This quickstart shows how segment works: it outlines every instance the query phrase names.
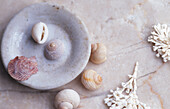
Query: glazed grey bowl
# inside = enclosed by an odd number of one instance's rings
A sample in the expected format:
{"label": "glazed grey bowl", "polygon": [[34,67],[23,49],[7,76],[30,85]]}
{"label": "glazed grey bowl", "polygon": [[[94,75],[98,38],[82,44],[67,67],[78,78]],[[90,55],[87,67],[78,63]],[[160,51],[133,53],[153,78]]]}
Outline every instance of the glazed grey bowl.
{"label": "glazed grey bowl", "polygon": [[[38,63],[38,67],[39,71],[31,76],[28,80],[23,81],[19,81],[20,83],[29,87],[42,90],[46,90],[50,89],[57,88],[68,83],[77,77],[83,70],[88,62],[90,55],[91,49],[88,32],[85,26],[81,20],[62,6],[53,5],[46,3],[38,3],[40,4],[35,4],[25,8],[21,11],[11,20],[6,29],[3,36],[1,50],[3,63],[6,69],[8,68],[8,64],[10,60],[15,58],[17,56],[23,56],[27,57],[36,56]],[[49,40],[60,39],[65,45],[66,51],[62,58],[57,60],[48,60],[44,55],[44,49]],[[31,31],[34,24],[40,22],[40,21],[46,23],[49,30],[49,36],[46,42],[42,45],[38,44],[32,39],[31,35]]]}

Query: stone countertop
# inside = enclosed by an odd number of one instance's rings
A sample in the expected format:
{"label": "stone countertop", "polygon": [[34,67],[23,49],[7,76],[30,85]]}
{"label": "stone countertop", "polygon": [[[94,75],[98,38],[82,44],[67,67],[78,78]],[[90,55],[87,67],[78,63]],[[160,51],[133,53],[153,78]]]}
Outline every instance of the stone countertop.
{"label": "stone countertop", "polygon": [[120,86],[121,82],[125,82],[128,81],[128,74],[132,74],[134,66],[136,61],[139,61],[139,70],[137,82],[138,86],[137,94],[141,102],[145,103],[151,107],[151,109],[169,109],[170,105],[169,103],[170,99],[170,62],[164,63],[163,64],[162,59],[155,57],[156,53],[152,51],[152,45],[147,42],[147,38],[152,30],[152,25],[159,23],[163,23],[170,24],[170,0],[88,0],[41,0],[0,0],[0,34],[2,38],[5,28],[12,17],[18,12],[25,7],[32,4],[41,2],[45,2],[56,3],[64,6],[69,9],[83,20],[87,27],[91,36],[92,43],[98,42],[102,42],[107,46],[108,50],[108,58],[106,62],[102,64],[98,65],[89,62],[86,69],[90,68],[95,70],[102,75],[103,79],[103,85],[99,90],[95,91],[89,91],[84,88],[80,82],[80,75],[74,80],[70,83],[58,89],[47,91],[41,91],[32,89],[24,86],[18,83],[9,76],[3,67],[2,62],[0,62],[1,69],[0,74],[0,109],[55,109],[53,103],[54,98],[58,91],[67,88],[71,88],[75,90],[80,94],[81,98],[81,103],[78,109],[109,109],[104,105],[103,100],[109,92],[110,89],[114,89],[119,86]]}

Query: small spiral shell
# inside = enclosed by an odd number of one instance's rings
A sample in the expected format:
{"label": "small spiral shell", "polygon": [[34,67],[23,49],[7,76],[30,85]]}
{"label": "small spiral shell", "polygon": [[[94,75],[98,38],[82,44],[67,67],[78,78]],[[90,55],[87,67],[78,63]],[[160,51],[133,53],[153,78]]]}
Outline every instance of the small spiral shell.
{"label": "small spiral shell", "polygon": [[100,43],[95,43],[97,44],[92,44],[91,47],[91,54],[90,61],[96,64],[100,64],[106,61],[107,57],[106,58],[107,51],[106,46],[104,44]]}
{"label": "small spiral shell", "polygon": [[72,109],[75,108],[73,109],[77,108],[80,103],[80,98],[79,94],[75,91],[71,89],[65,89],[61,91],[56,95],[54,104],[57,109]]}
{"label": "small spiral shell", "polygon": [[45,54],[46,58],[51,60],[55,60],[61,57],[63,54],[65,50],[65,49],[64,45],[62,41],[55,39],[57,40],[53,40],[48,43],[45,48]]}
{"label": "small spiral shell", "polygon": [[81,80],[81,81],[85,88],[89,89],[90,90],[95,90],[101,87],[102,83],[102,77],[93,70],[85,70],[82,75]]}

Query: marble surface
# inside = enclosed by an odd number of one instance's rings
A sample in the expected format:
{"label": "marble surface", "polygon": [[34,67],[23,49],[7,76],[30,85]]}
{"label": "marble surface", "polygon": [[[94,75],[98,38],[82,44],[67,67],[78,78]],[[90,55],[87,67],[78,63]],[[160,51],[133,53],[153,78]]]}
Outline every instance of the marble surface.
{"label": "marble surface", "polygon": [[170,0],[88,0],[90,1],[82,0],[12,0],[1,0],[0,9],[0,34],[2,39],[3,32],[6,26],[12,17],[18,12],[25,7],[32,4],[40,2],[47,2],[56,3],[64,6],[80,17],[86,24],[91,36],[92,43],[97,42],[102,42],[107,46],[108,50],[108,58],[106,62],[102,64],[98,65],[93,64],[89,62],[86,69],[90,68],[95,70],[102,75],[103,79],[103,86],[99,90],[95,91],[89,91],[84,88],[80,82],[80,76],[78,77],[70,83],[58,89],[47,91],[41,91],[32,89],[24,86],[18,83],[9,76],[3,67],[2,62],[0,62],[1,69],[0,70],[0,109],[55,109],[53,103],[54,97],[59,90],[67,88],[71,88],[75,90],[80,94],[81,98],[81,103],[78,109],[107,109],[107,107],[103,104],[103,100],[108,93],[109,89],[114,89],[118,86],[120,86],[121,82],[126,82],[128,79],[127,75],[132,74],[135,62],[139,61],[139,72],[137,81],[138,87],[137,93],[140,101],[147,104],[153,109],[169,109],[170,105],[169,103],[170,99],[170,62],[164,64],[161,59],[155,57],[156,52],[155,54],[152,50],[152,45],[147,42],[147,38],[150,34],[153,25],[159,23],[170,23]]}

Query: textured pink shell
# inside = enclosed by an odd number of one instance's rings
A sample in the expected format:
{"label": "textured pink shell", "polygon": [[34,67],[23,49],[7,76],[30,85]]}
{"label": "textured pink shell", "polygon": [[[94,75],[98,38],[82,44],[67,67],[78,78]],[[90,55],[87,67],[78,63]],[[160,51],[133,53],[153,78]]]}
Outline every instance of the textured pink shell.
{"label": "textured pink shell", "polygon": [[8,67],[8,72],[11,77],[19,81],[23,81],[28,79],[31,75],[37,73],[38,71],[36,58],[35,56],[28,58],[27,58],[23,56],[18,56],[16,57],[12,60],[9,62]]}

